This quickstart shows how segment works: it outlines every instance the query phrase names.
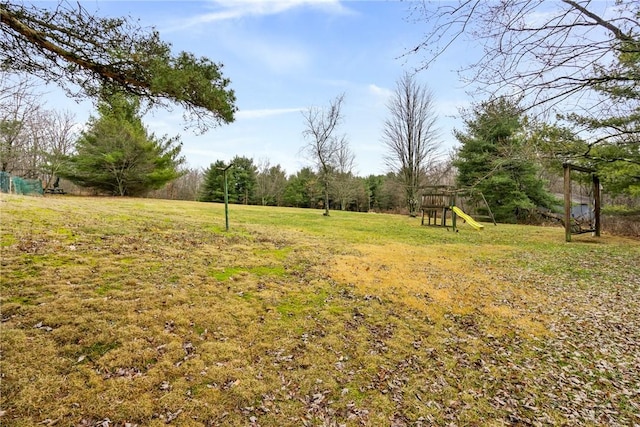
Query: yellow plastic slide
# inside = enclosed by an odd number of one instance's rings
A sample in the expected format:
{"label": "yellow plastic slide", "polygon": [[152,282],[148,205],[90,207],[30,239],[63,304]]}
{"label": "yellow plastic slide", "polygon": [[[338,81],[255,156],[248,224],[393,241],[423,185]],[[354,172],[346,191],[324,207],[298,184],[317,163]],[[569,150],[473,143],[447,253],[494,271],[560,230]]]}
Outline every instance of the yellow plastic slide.
{"label": "yellow plastic slide", "polygon": [[484,226],[476,221],[471,217],[465,213],[461,209],[456,206],[455,205],[452,209],[455,214],[459,216],[463,219],[472,227],[477,230],[481,230],[485,227]]}

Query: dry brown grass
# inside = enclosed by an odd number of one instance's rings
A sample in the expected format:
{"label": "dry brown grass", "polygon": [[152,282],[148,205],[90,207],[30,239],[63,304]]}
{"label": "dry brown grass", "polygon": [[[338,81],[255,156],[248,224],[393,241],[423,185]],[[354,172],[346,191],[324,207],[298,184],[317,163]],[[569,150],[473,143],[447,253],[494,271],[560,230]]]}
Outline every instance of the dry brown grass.
{"label": "dry brown grass", "polygon": [[462,227],[460,234],[419,226],[419,220],[399,216],[334,213],[327,219],[317,211],[236,206],[231,207],[232,230],[225,234],[221,205],[153,200],[61,197],[29,198],[3,195],[0,201],[2,228],[1,347],[0,424],[14,426],[53,425],[103,426],[204,425],[252,426],[345,425],[631,425],[640,423],[640,310],[637,296],[640,286],[640,246],[637,241],[608,236],[598,239],[579,235],[572,244],[564,243],[562,229],[510,226],[486,227],[482,234]]}
{"label": "dry brown grass", "polygon": [[523,334],[538,336],[548,332],[539,316],[527,309],[532,304],[545,304],[546,295],[522,282],[516,283],[481,265],[474,265],[474,257],[484,256],[483,251],[503,251],[506,256],[510,251],[509,247],[494,246],[477,250],[472,256],[464,255],[468,248],[452,247],[445,250],[437,246],[418,247],[405,244],[392,243],[385,245],[358,245],[359,254],[337,257],[329,273],[339,283],[351,283],[360,294],[374,295],[384,298],[394,305],[401,305],[427,315],[431,321],[441,324],[449,314],[463,316],[475,313],[495,324],[491,329],[494,334],[512,333],[512,329],[505,329],[505,325],[513,326]]}

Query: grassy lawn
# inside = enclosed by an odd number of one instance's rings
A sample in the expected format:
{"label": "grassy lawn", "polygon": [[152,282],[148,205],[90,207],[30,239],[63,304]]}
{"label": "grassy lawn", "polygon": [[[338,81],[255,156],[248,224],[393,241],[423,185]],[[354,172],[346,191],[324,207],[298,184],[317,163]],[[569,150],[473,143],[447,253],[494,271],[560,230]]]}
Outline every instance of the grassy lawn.
{"label": "grassy lawn", "polygon": [[223,205],[140,199],[49,197],[0,196],[1,251],[1,426],[123,426],[128,425],[235,426],[640,425],[640,242],[616,237],[575,236],[573,243],[564,243],[564,229],[488,224],[480,233],[462,223],[459,234],[437,227],[421,227],[419,219],[402,216],[335,212],[327,219],[320,211],[231,205],[231,230],[225,233]]}

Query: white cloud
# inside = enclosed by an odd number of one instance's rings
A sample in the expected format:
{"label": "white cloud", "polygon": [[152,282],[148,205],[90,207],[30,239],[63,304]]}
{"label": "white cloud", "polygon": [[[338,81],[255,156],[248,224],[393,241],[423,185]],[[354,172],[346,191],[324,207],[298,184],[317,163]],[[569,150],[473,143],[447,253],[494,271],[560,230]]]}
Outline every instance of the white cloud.
{"label": "white cloud", "polygon": [[351,13],[343,4],[339,0],[233,0],[213,0],[211,3],[213,11],[193,18],[185,22],[186,27],[207,23],[253,16],[276,15],[300,7],[313,7],[323,10],[328,13],[340,14]]}
{"label": "white cloud", "polygon": [[[226,56],[240,58],[250,64],[252,68],[257,70],[261,67],[279,74],[299,73],[307,68],[311,61],[311,50],[300,41],[294,38],[280,37],[276,34],[254,32],[251,25],[246,26],[233,21],[232,18],[241,17],[251,13],[246,9],[232,7],[237,2],[232,2],[228,8],[220,7],[216,12],[201,14],[194,17],[176,22],[172,27],[164,29],[168,32],[178,32],[184,34],[189,34],[200,43],[204,38],[216,39],[215,47],[219,50],[224,51]],[[246,0],[240,3],[251,3]],[[274,14],[276,9],[270,9]],[[215,25],[209,24],[215,21]]]}
{"label": "white cloud", "polygon": [[244,18],[256,18],[276,15],[303,8],[311,8],[327,14],[341,15],[354,13],[338,0],[210,0],[204,11],[185,19],[179,19],[162,30],[168,33],[178,32],[183,33],[198,34],[202,37],[215,37],[217,47],[226,49],[232,54],[264,67],[273,72],[280,74],[298,74],[307,69],[312,61],[312,51],[300,40],[288,37],[269,36],[264,33],[252,33],[252,25],[239,22]]}
{"label": "white cloud", "polygon": [[237,112],[236,117],[239,119],[253,119],[269,117],[297,112],[303,111],[303,108],[279,108],[277,109],[263,109],[245,110],[241,110]]}
{"label": "white cloud", "polygon": [[390,90],[382,87],[380,87],[374,84],[368,84],[368,89],[370,93],[385,100],[392,96],[394,92]]}

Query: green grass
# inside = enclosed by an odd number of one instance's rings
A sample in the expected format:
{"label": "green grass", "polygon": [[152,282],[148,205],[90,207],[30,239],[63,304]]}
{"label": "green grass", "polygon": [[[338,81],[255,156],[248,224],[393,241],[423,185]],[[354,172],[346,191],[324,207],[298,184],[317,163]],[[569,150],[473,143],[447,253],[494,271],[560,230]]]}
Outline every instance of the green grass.
{"label": "green grass", "polygon": [[251,425],[272,426],[327,425],[630,425],[640,423],[640,409],[637,405],[640,357],[640,242],[616,237],[574,236],[574,243],[565,243],[563,229],[489,224],[479,233],[462,223],[458,234],[439,227],[420,227],[420,218],[332,211],[328,218],[315,210],[230,205],[231,230],[225,233],[223,205],[159,200],[67,197],[36,198],[1,195],[0,370],[0,424],[9,426],[56,425],[98,425],[108,419],[114,425]]}

